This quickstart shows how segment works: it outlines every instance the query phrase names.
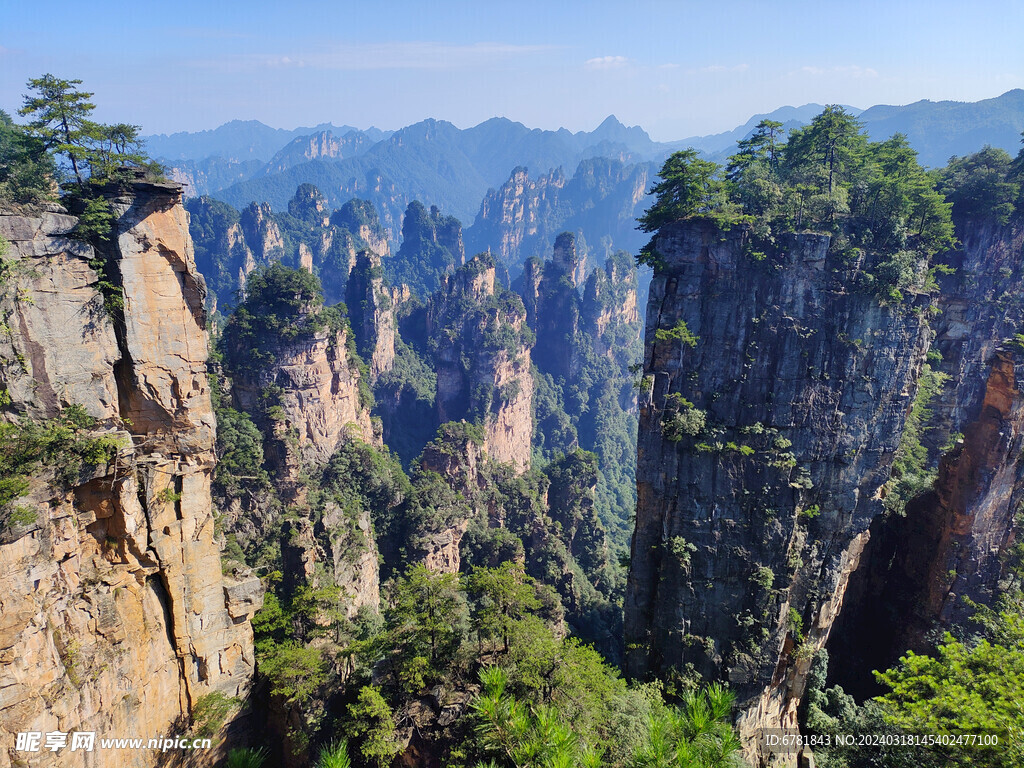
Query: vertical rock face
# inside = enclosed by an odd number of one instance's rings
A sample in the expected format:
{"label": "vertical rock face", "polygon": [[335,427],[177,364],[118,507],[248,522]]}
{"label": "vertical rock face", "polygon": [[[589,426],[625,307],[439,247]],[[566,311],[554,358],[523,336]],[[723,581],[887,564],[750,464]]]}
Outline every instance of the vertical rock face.
{"label": "vertical rock face", "polygon": [[706,222],[682,222],[663,229],[655,246],[666,262],[653,280],[648,308],[637,468],[638,506],[625,608],[627,666],[633,675],[688,667],[730,680],[742,706],[741,732],[748,736],[761,726],[793,728],[811,654],[825,642],[872,518],[882,510],[878,492],[888,478],[930,334],[924,319],[927,297],[915,296],[899,307],[887,307],[856,287],[856,270],[830,255],[827,235],[794,235],[787,239],[773,263],[757,263],[744,256],[743,231],[722,232]]}
{"label": "vertical rock face", "polygon": [[525,312],[519,298],[496,285],[494,262],[488,255],[480,255],[458,270],[431,301],[427,318],[428,332],[436,350],[437,372],[436,408],[440,422],[477,419],[483,424],[485,451],[499,462],[514,464],[521,471],[529,466],[532,429],[531,407],[534,383],[530,374],[530,349],[533,339],[525,323]]}
{"label": "vertical rock face", "polygon": [[385,285],[379,256],[371,251],[361,251],[357,256],[356,263],[349,277],[346,290],[346,302],[359,353],[368,364],[371,378],[375,379],[393,367],[395,355],[395,335],[396,329],[392,294]]}
{"label": "vertical rock face", "polygon": [[326,198],[313,184],[303,184],[298,187],[294,196],[289,202],[288,207],[289,214],[301,220],[311,226],[320,227],[328,226],[331,212]]}
{"label": "vertical rock face", "polygon": [[[582,264],[576,253],[575,237],[572,233],[564,232],[555,239],[553,260],[544,263],[541,277],[538,281],[532,268],[524,281],[524,286],[527,291],[526,305],[535,307],[535,329],[538,337],[545,342],[538,346],[535,352],[536,361],[539,368],[557,378],[572,380],[578,376],[580,363],[576,341],[580,323],[580,312],[577,274]],[[535,285],[534,293],[529,290]]]}
{"label": "vertical rock face", "polygon": [[320,131],[307,136],[299,136],[284,147],[263,167],[262,174],[267,175],[278,173],[301,163],[322,158],[339,160],[361,154],[373,144],[369,137],[362,132],[353,130],[340,137],[329,131]]}
{"label": "vertical rock face", "polygon": [[586,281],[581,312],[583,324],[594,340],[594,351],[600,355],[614,357],[616,352],[637,342],[641,334],[637,295],[637,275],[629,257],[622,254],[608,258],[603,270],[597,268]]}
{"label": "vertical rock face", "polygon": [[[1024,360],[1019,349],[999,349],[991,359],[983,399],[976,419],[964,427],[962,443],[942,459],[934,491],[915,500],[906,517],[920,534],[924,528],[933,547],[910,547],[929,556],[928,577],[913,581],[922,586],[923,599],[914,612],[917,617],[937,619],[945,626],[960,624],[973,612],[960,598],[967,597],[982,604],[993,604],[1004,565],[1003,556],[1014,539],[1015,515],[1024,496],[1024,469],[1018,460],[1024,447],[1024,400],[1019,387],[1024,369]],[[908,628],[909,645],[920,641],[930,625]],[[912,637],[914,628],[923,636]]]}
{"label": "vertical rock face", "polygon": [[114,364],[121,358],[112,326],[103,307],[103,298],[96,289],[97,275],[88,262],[94,256],[91,247],[65,236],[77,225],[77,218],[61,213],[40,213],[39,217],[2,216],[0,235],[13,245],[8,259],[16,260],[8,280],[16,280],[17,296],[6,296],[4,322],[11,330],[0,335],[0,353],[4,384],[13,402],[33,417],[51,416],[67,405],[82,404],[93,417],[110,420],[119,414],[117,387],[114,377]]}
{"label": "vertical rock face", "polygon": [[318,331],[294,335],[267,334],[263,344],[273,362],[240,369],[234,372],[232,392],[240,410],[252,413],[268,412],[269,428],[278,438],[271,457],[275,470],[284,475],[294,474],[296,479],[302,463],[324,464],[349,435],[371,442],[375,439],[369,414],[360,399],[360,372],[348,353],[348,329],[327,326]]}
{"label": "vertical rock face", "polygon": [[[578,377],[587,346],[599,355],[615,357],[616,352],[637,343],[641,331],[637,301],[637,275],[630,256],[621,252],[608,257],[603,269],[595,269],[584,282],[585,261],[577,254],[574,235],[565,231],[556,238],[551,261],[542,262],[533,258],[526,263],[523,278],[516,284],[522,295],[528,322],[544,342],[534,351],[537,364],[542,371],[571,381]],[[581,298],[579,288],[584,285]]]}
{"label": "vertical rock face", "polygon": [[508,180],[497,190],[490,190],[483,200],[472,232],[473,244],[495,243],[494,253],[498,260],[507,267],[519,263],[524,252],[524,241],[528,242],[539,235],[542,243],[548,242],[547,224],[557,197],[557,191],[566,185],[566,176],[560,167],[534,180],[529,179],[528,169],[521,166],[513,170]]}
{"label": "vertical rock face", "polygon": [[272,209],[269,203],[262,203],[258,204],[254,202],[240,213],[240,222],[246,241],[260,263],[267,263],[271,261],[280,259],[284,252],[284,242],[279,228],[273,217]]}
{"label": "vertical rock face", "polygon": [[360,484],[351,467],[364,467],[370,443],[380,442],[369,412],[371,394],[354,351],[354,339],[342,313],[336,307],[324,307],[317,279],[301,270],[274,264],[250,283],[247,297],[224,328],[224,361],[234,405],[251,417],[263,436],[256,474],[268,469],[266,492],[223,499],[230,511],[227,528],[245,548],[275,539],[281,548],[284,593],[304,587],[339,587],[339,606],[352,615],[363,605],[376,606],[379,601],[379,567],[369,508],[353,501],[352,493]]}
{"label": "vertical rock face", "polygon": [[376,209],[373,204],[368,201],[355,198],[346,203],[331,215],[330,223],[334,226],[345,229],[366,243],[370,250],[382,257],[390,256],[390,248]]}
{"label": "vertical rock face", "polygon": [[188,200],[186,207],[190,216],[190,229],[194,244],[196,264],[205,279],[208,288],[207,305],[211,313],[215,311],[220,297],[229,297],[234,290],[244,286],[246,277],[256,266],[255,258],[245,239],[238,212],[222,202],[205,197]]}
{"label": "vertical rock face", "polygon": [[451,275],[457,268],[466,262],[461,223],[455,217],[442,215],[437,207],[433,206],[428,210],[418,201],[414,200],[408,206],[402,224],[402,243],[397,253],[385,262],[385,271],[392,285],[407,284],[422,297],[432,294],[441,284],[445,276]]}
{"label": "vertical rock face", "polygon": [[121,415],[131,419],[134,432],[175,448],[194,447],[212,452],[215,424],[206,373],[208,339],[204,304],[206,289],[195,263],[188,227],[188,215],[180,204],[180,189],[175,186],[137,185],[132,195],[115,199],[112,206],[119,217],[115,256],[124,294],[124,355],[118,367],[122,394]]}
{"label": "vertical rock face", "polygon": [[653,163],[630,164],[605,158],[588,158],[581,161],[569,179],[561,167],[531,179],[526,168],[517,167],[499,189],[489,191],[482,202],[474,224],[467,230],[466,239],[470,253],[490,249],[498,261],[513,277],[518,276],[526,260],[546,253],[553,238],[561,231],[586,231],[593,244],[601,243],[608,252],[619,249],[634,252],[644,243],[634,224],[647,198],[648,183],[657,170]]}
{"label": "vertical rock face", "polygon": [[[427,445],[423,452],[420,465],[423,471],[435,473],[466,500],[473,500],[485,484],[479,474],[486,461],[483,445],[465,430],[449,430]],[[461,556],[460,545],[472,518],[476,516],[487,516],[487,508],[470,503],[460,515],[454,515],[447,524],[420,531],[413,538],[417,545],[414,549],[413,558],[437,573],[458,573],[461,566]]]}
{"label": "vertical rock face", "polygon": [[860,567],[851,579],[850,594],[829,644],[831,658],[844,658],[844,666],[833,665],[829,677],[856,695],[874,695],[876,687],[870,670],[888,668],[908,649],[927,651],[927,637],[937,630],[964,624],[972,610],[968,601],[990,606],[997,595],[1007,549],[1015,539],[1015,510],[1024,491],[1018,461],[1022,437],[1020,381],[1020,348],[1010,340],[1024,327],[1024,301],[1018,288],[1024,281],[1024,231],[1018,226],[999,226],[984,221],[972,223],[960,234],[964,248],[947,256],[956,273],[942,278],[934,348],[942,355],[935,367],[950,378],[929,406],[933,415],[921,439],[939,468],[934,489],[907,503],[905,516],[876,521]]}
{"label": "vertical rock face", "polygon": [[934,323],[936,332],[933,347],[943,359],[933,367],[949,376],[948,384],[932,405],[934,429],[927,434],[925,439],[933,455],[948,441],[951,434],[962,432],[964,426],[975,418],[986,391],[989,363],[996,350],[1005,339],[1024,329],[1024,300],[1018,288],[1024,283],[1024,227],[979,221],[961,232],[962,248],[946,257],[950,267],[957,271],[940,279],[939,315]]}
{"label": "vertical rock face", "polygon": [[324,532],[323,539],[330,541],[330,556],[334,584],[343,590],[345,609],[349,617],[353,617],[362,606],[378,609],[380,602],[380,573],[378,548],[374,537],[369,509],[361,509],[353,527],[350,523],[349,515],[332,501],[325,506],[322,522]]}
{"label": "vertical rock face", "polygon": [[[245,693],[253,671],[251,616],[261,603],[259,580],[222,577],[210,500],[214,423],[205,374],[207,350],[202,282],[194,265],[186,218],[176,185],[139,185],[112,202],[120,218],[108,263],[124,291],[123,327],[115,330],[104,311],[96,274],[88,265],[93,249],[64,237],[75,223],[72,217],[49,213],[38,218],[0,216],[0,233],[11,242],[16,277],[1,302],[6,313],[17,320],[7,341],[22,372],[14,376],[7,360],[2,377],[15,409],[39,419],[55,417],[61,407],[79,403],[99,420],[99,427],[124,445],[112,465],[89,468],[67,483],[49,469],[33,477],[26,496],[16,501],[27,515],[0,533],[0,677],[4,682],[0,721],[4,742],[12,745],[17,731],[95,731],[98,737],[157,736],[180,731],[196,701],[214,690],[233,697]],[[96,766],[148,766],[154,757],[143,750],[92,752]],[[44,753],[42,765],[70,765],[74,755]],[[0,765],[10,765],[11,753],[3,752]],[[37,383],[26,390],[25,376]]]}

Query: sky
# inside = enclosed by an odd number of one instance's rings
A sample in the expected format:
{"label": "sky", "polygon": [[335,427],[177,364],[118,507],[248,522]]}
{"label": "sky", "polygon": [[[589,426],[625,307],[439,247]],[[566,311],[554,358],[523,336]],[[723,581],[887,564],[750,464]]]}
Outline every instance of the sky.
{"label": "sky", "polygon": [[213,128],[232,119],[256,119],[275,127],[291,128],[325,123],[396,129],[426,118],[446,119],[462,129],[499,115],[541,129],[593,130],[610,113],[627,125],[642,125],[655,140],[666,141],[730,130],[754,115],[787,105],[840,103],[863,108],[876,104],[906,104],[923,99],[978,101],[1024,85],[1024,3],[1019,0],[913,0],[863,1],[743,0],[547,1],[477,2],[339,0],[276,2],[221,0],[154,2],[0,0],[0,108],[12,114],[21,106],[27,79],[46,73],[83,80],[82,89],[93,92],[97,121],[140,124],[144,134]]}

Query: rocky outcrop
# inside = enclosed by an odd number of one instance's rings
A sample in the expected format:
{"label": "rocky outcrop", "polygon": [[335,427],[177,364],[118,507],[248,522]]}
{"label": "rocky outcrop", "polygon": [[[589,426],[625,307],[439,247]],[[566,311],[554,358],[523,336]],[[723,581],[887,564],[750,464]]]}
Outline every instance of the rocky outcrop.
{"label": "rocky outcrop", "polygon": [[639,316],[637,290],[637,272],[630,256],[621,252],[608,258],[603,269],[595,269],[590,275],[585,284],[581,314],[583,325],[594,340],[594,350],[596,354],[614,358],[624,349],[628,349],[640,340],[642,329]]}
{"label": "rocky outcrop", "polygon": [[442,428],[438,438],[427,445],[420,460],[420,472],[436,473],[457,493],[468,502],[465,506],[456,507],[455,514],[446,514],[444,524],[438,525],[433,521],[409,537],[415,544],[412,557],[437,573],[458,573],[461,566],[461,542],[472,519],[482,517],[487,520],[488,508],[480,502],[481,488],[487,484],[480,474],[486,460],[483,443],[468,425],[448,425],[456,428]]}
{"label": "rocky outcrop", "polygon": [[536,264],[529,265],[523,281],[524,304],[532,308],[535,319],[533,327],[539,338],[545,341],[535,349],[535,357],[538,368],[554,377],[570,381],[578,378],[581,363],[578,336],[580,328],[580,299],[577,289],[584,263],[577,253],[575,235],[564,231],[555,239],[553,258],[542,265],[540,279],[536,275]]}
{"label": "rocky outcrop", "polygon": [[480,209],[470,235],[474,245],[490,244],[495,257],[506,265],[524,262],[526,256],[532,255],[530,247],[524,248],[524,241],[541,240],[545,249],[549,241],[548,222],[557,201],[557,191],[563,188],[567,181],[564,171],[559,167],[531,181],[527,168],[520,166],[513,170],[508,180],[498,190],[490,190],[481,203]]}
{"label": "rocky outcrop", "polygon": [[320,279],[325,299],[329,305],[345,300],[347,279],[360,250],[370,250],[387,257],[389,245],[375,208],[366,200],[352,199],[336,211],[331,211],[327,199],[316,186],[307,183],[299,186],[287,206],[287,213],[274,214],[269,205],[252,203],[240,214],[224,203],[207,198],[190,201],[191,231],[196,247],[197,261],[213,292],[208,305],[213,310],[219,304],[225,311],[236,303],[236,291],[244,288],[246,279],[253,269],[277,262],[307,270]]}
{"label": "rocky outcrop", "polygon": [[323,228],[328,226],[331,214],[326,197],[314,186],[310,184],[302,184],[296,190],[295,194],[288,204],[288,213],[313,228]]}
{"label": "rocky outcrop", "polygon": [[187,201],[190,230],[194,244],[196,265],[207,283],[207,309],[212,315],[223,300],[229,304],[235,290],[243,288],[247,277],[257,265],[253,252],[246,243],[238,212],[225,204],[207,197],[201,197]]}
{"label": "rocky outcrop", "polygon": [[435,351],[437,382],[436,406],[439,422],[473,420],[483,424],[485,450],[496,461],[513,464],[521,471],[529,466],[532,429],[531,408],[534,383],[530,373],[530,350],[533,340],[520,299],[496,284],[494,261],[485,254],[476,257],[445,281],[442,290],[432,298],[427,317],[427,330]]}
{"label": "rocky outcrop", "polygon": [[284,254],[284,242],[269,203],[257,203],[253,202],[240,213],[240,224],[247,243],[259,263],[264,264],[281,259]]}
{"label": "rocky outcrop", "polygon": [[940,277],[939,313],[933,324],[936,332],[932,348],[942,358],[932,366],[949,377],[946,386],[931,404],[932,418],[924,439],[935,461],[951,436],[964,431],[964,426],[975,419],[987,388],[989,362],[1003,341],[1024,329],[1024,299],[1017,288],[1024,283],[1024,225],[999,225],[992,221],[980,220],[958,232],[962,241],[961,248],[946,255],[945,260],[953,273]]}
{"label": "rocky outcrop", "polygon": [[310,135],[297,137],[279,151],[274,156],[263,168],[261,172],[264,176],[279,173],[301,163],[319,159],[339,160],[360,155],[375,143],[364,132],[352,130],[340,137],[329,131],[319,131]]}
{"label": "rocky outcrop", "polygon": [[377,610],[380,603],[380,580],[379,555],[371,521],[371,511],[368,507],[360,510],[353,522],[349,512],[341,509],[336,502],[328,502],[324,510],[322,522],[326,539],[330,541],[330,558],[334,584],[342,589],[342,601],[348,616],[353,617],[362,606]]}
{"label": "rocky outcrop", "polygon": [[358,352],[368,364],[371,380],[376,380],[380,375],[393,367],[395,358],[395,338],[396,328],[392,293],[384,283],[380,257],[374,252],[365,250],[358,253],[355,265],[350,273],[346,291],[346,302]]}
{"label": "rocky outcrop", "polygon": [[587,261],[577,252],[575,235],[565,231],[556,238],[551,259],[544,262],[534,259],[529,260],[517,285],[527,311],[527,321],[544,343],[538,345],[534,355],[539,369],[557,378],[573,381],[577,378],[589,352],[624,363],[622,373],[633,361],[616,359],[638,343],[641,331],[637,297],[637,271],[629,254],[619,252],[608,257],[603,268],[595,269],[586,275]]}
{"label": "rocky outcrop", "polygon": [[940,279],[939,314],[935,320],[934,367],[949,378],[928,406],[932,417],[924,424],[920,438],[938,469],[934,488],[907,502],[905,515],[876,520],[859,568],[851,577],[849,597],[829,643],[830,658],[843,658],[843,665],[832,664],[830,679],[858,697],[874,696],[878,689],[871,670],[890,668],[907,649],[924,652],[937,631],[966,625],[975,604],[992,606],[1012,565],[1008,550],[1018,536],[1014,511],[1024,490],[1017,462],[1021,439],[1020,348],[1013,339],[1024,325],[1024,302],[1018,288],[1024,280],[1024,229],[977,220],[960,232],[963,248],[944,257],[955,272]]}
{"label": "rocky outcrop", "polygon": [[466,261],[461,223],[455,217],[443,215],[435,205],[428,209],[415,199],[408,206],[402,222],[402,245],[394,256],[384,261],[384,269],[391,285],[409,285],[413,292],[424,298],[438,289],[445,276],[449,276]]}
{"label": "rocky outcrop", "polygon": [[489,190],[483,200],[473,225],[467,230],[466,241],[470,253],[490,249],[500,265],[514,277],[518,276],[528,258],[544,256],[557,233],[568,230],[577,233],[581,256],[589,256],[582,240],[583,231],[592,245],[601,244],[601,254],[619,249],[634,252],[643,244],[634,222],[647,201],[647,189],[657,170],[652,163],[629,164],[606,158],[589,158],[580,162],[570,179],[560,167],[531,179],[526,168],[516,167],[506,182],[497,190]]}
{"label": "rocky outcrop", "polygon": [[232,393],[239,410],[258,415],[257,421],[275,437],[266,449],[269,461],[279,478],[297,481],[303,464],[324,464],[344,441],[353,436],[373,442],[374,430],[360,393],[360,371],[348,351],[348,328],[326,324],[320,330],[298,334],[266,335],[265,350],[272,361],[263,365],[240,367],[232,371]]}
{"label": "rocky outcrop", "polygon": [[93,417],[112,420],[120,413],[113,365],[121,358],[113,327],[104,308],[104,299],[97,289],[98,276],[88,262],[95,257],[91,247],[66,236],[77,225],[77,219],[62,212],[44,212],[35,217],[5,215],[0,218],[0,235],[12,244],[4,296],[4,333],[0,334],[0,363],[3,373],[3,383],[9,397],[27,414],[38,419],[56,414],[63,406],[82,404]]}
{"label": "rocky outcrop", "polygon": [[331,225],[345,229],[357,238],[363,241],[370,250],[378,255],[387,258],[390,254],[390,249],[386,234],[381,224],[377,210],[370,201],[353,198],[332,214],[330,220]]}
{"label": "rocky outcrop", "polygon": [[878,493],[887,480],[930,337],[925,318],[929,297],[914,295],[898,306],[882,305],[874,294],[856,288],[859,264],[844,263],[830,251],[827,235],[789,235],[776,253],[761,263],[744,255],[744,230],[720,231],[708,222],[681,222],[662,228],[655,245],[666,265],[655,274],[648,306],[637,468],[638,506],[625,608],[627,668],[635,676],[693,666],[699,673],[728,679],[739,697],[741,734],[748,738],[761,726],[796,729],[796,712],[811,657],[825,642],[874,517],[883,511]]}
{"label": "rocky outcrop", "polygon": [[[179,186],[137,184],[111,200],[119,221],[107,259],[108,280],[124,292],[116,326],[105,311],[92,249],[67,237],[76,220],[58,213],[29,217],[0,216],[0,233],[12,243],[13,283],[6,286],[3,309],[14,320],[5,342],[22,372],[14,376],[7,359],[2,378],[14,410],[37,418],[54,418],[63,406],[80,405],[100,420],[93,435],[121,441],[118,457],[104,466],[87,467],[69,480],[60,466],[38,472],[17,504],[21,513],[0,535],[0,663],[4,689],[0,705],[0,730],[10,746],[17,731],[95,731],[98,737],[158,736],[182,732],[191,710],[206,694],[245,695],[253,672],[252,631],[248,620],[262,602],[259,581],[243,572],[232,578],[222,576],[210,496],[215,426],[205,372],[207,349],[203,285],[194,262]],[[145,751],[97,751],[91,754],[94,766],[150,766],[155,756]],[[38,765],[71,765],[78,757],[65,750],[38,755]],[[4,750],[0,766],[25,755]],[[25,376],[37,383],[25,388]]]}

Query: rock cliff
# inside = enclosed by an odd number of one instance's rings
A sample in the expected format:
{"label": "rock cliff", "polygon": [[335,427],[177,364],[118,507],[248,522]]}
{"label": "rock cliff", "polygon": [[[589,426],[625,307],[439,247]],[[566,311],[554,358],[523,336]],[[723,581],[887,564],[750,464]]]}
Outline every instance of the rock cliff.
{"label": "rock cliff", "polygon": [[[70,236],[77,219],[57,212],[28,216],[0,216],[0,234],[12,244],[2,305],[8,329],[2,342],[5,419],[67,419],[79,406],[93,418],[75,439],[121,446],[99,464],[84,460],[80,471],[44,463],[32,476],[0,538],[0,663],[4,682],[0,718],[5,744],[19,731],[95,731],[98,737],[154,737],[187,732],[190,712],[209,693],[244,696],[253,672],[252,632],[248,620],[263,601],[258,579],[222,575],[210,493],[215,425],[206,376],[207,344],[203,283],[194,262],[180,187],[139,183],[112,198],[117,227],[104,255]],[[156,761],[152,752],[94,751],[91,766],[150,766]],[[77,754],[40,754],[38,765],[77,765]],[[104,285],[93,265],[106,260]],[[24,755],[3,752],[0,766]]]}
{"label": "rock cliff", "polygon": [[843,262],[830,249],[827,235],[789,235],[776,254],[760,262],[746,255],[743,229],[722,232],[707,222],[681,222],[664,227],[655,244],[665,263],[655,274],[648,305],[637,468],[638,506],[625,608],[627,668],[633,675],[689,669],[729,680],[739,697],[741,734],[750,739],[761,726],[796,729],[796,711],[812,654],[825,643],[868,535],[869,524],[882,510],[880,491],[887,481],[931,335],[925,319],[930,298],[917,294],[892,307],[856,285],[860,264]]}
{"label": "rock cliff", "polygon": [[466,261],[461,223],[455,217],[443,215],[437,207],[433,206],[428,210],[418,201],[414,200],[409,204],[402,222],[402,245],[392,257],[384,260],[384,271],[392,285],[409,285],[415,295],[425,298],[441,287],[443,279]]}
{"label": "rock cliff", "polygon": [[579,446],[598,455],[599,475],[596,504],[599,516],[619,548],[627,544],[629,520],[635,507],[636,399],[631,368],[640,362],[642,344],[637,302],[637,270],[630,255],[620,251],[608,256],[603,268],[594,268],[584,280],[586,262],[577,251],[575,234],[566,232],[557,236],[550,260],[529,259],[515,286],[523,298],[528,322],[539,340],[534,351],[538,395],[535,399],[535,423],[534,448],[547,457],[569,453]]}
{"label": "rock cliff", "polygon": [[369,366],[370,377],[374,380],[393,367],[395,359],[395,338],[396,328],[392,293],[384,283],[380,256],[372,251],[361,251],[357,256],[355,265],[350,273],[346,291],[346,301],[358,351]]}
{"label": "rock cliff", "polygon": [[251,283],[244,304],[226,328],[224,340],[233,400],[239,410],[252,415],[270,441],[265,448],[271,468],[280,482],[297,483],[304,465],[323,465],[350,436],[372,442],[375,436],[367,408],[369,391],[350,348],[355,346],[350,329],[336,309],[324,307],[315,278],[276,264],[261,274],[258,284]]}
{"label": "rock cliff", "polygon": [[591,157],[579,163],[570,178],[560,167],[531,179],[527,168],[516,167],[501,188],[489,190],[481,203],[476,219],[465,235],[470,253],[490,249],[500,265],[514,277],[519,275],[529,257],[543,257],[558,233],[566,230],[578,233],[581,256],[588,255],[582,241],[583,232],[599,254],[619,249],[634,252],[643,244],[635,226],[635,219],[648,201],[647,188],[657,169],[650,163],[626,164],[619,160]]}
{"label": "rock cliff", "polygon": [[195,241],[197,262],[210,286],[211,294],[208,306],[212,311],[219,305],[224,312],[236,303],[236,291],[244,288],[246,277],[255,267],[277,262],[306,269],[320,279],[326,303],[333,304],[344,300],[348,277],[360,250],[370,250],[385,257],[391,252],[375,208],[364,200],[352,199],[339,209],[332,211],[325,196],[313,184],[301,184],[288,202],[287,212],[274,213],[268,204],[253,203],[239,213],[224,203],[207,198],[189,201],[192,235]]}
{"label": "rock cliff", "polygon": [[941,279],[933,349],[942,357],[932,363],[948,379],[928,405],[932,417],[922,425],[921,441],[938,473],[933,488],[907,503],[905,515],[876,520],[860,566],[850,579],[850,597],[829,644],[830,655],[845,662],[830,669],[830,678],[858,696],[873,695],[877,689],[870,670],[890,667],[907,648],[926,652],[928,639],[937,631],[964,625],[973,610],[969,601],[990,606],[999,595],[1001,581],[1013,566],[1008,553],[1017,537],[1015,512],[1024,489],[1017,460],[1021,438],[1020,349],[1014,337],[1024,325],[1024,303],[1018,289],[1024,277],[1024,232],[1019,225],[998,225],[984,219],[971,222],[961,232],[962,248],[945,257],[955,272]]}
{"label": "rock cliff", "polygon": [[559,235],[555,240],[552,259],[544,263],[537,280],[535,264],[529,266],[524,281],[524,304],[533,309],[535,333],[546,342],[537,348],[535,356],[538,367],[555,378],[574,382],[579,376],[581,363],[578,336],[580,328],[580,299],[577,289],[586,264],[577,252],[575,235],[566,232]]}
{"label": "rock cliff", "polygon": [[259,263],[264,264],[274,260],[279,260],[284,254],[284,241],[269,204],[253,202],[240,213],[240,223],[246,241]]}
{"label": "rock cliff", "polygon": [[512,463],[520,472],[529,466],[532,429],[531,407],[534,382],[530,374],[530,352],[534,336],[526,325],[526,316],[520,299],[496,284],[494,260],[482,253],[445,280],[442,290],[432,298],[427,315],[427,329],[435,354],[437,378],[436,405],[439,422],[470,420],[480,421],[484,430],[484,448],[491,457],[502,463]]}
{"label": "rock cliff", "polygon": [[368,135],[360,131],[352,130],[341,136],[336,135],[330,131],[318,131],[309,135],[297,137],[277,152],[261,170],[261,175],[270,175],[282,172],[294,166],[311,160],[324,159],[337,160],[357,156],[365,152],[374,143]]}

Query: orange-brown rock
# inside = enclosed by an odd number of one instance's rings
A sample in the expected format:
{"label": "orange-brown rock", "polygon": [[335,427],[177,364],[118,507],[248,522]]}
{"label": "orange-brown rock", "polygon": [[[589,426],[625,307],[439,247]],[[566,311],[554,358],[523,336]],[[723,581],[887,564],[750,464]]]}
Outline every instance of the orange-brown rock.
{"label": "orange-brown rock", "polygon": [[[25,392],[6,365],[2,377],[16,407],[37,418],[54,417],[62,406],[80,404],[101,420],[100,429],[123,444],[116,461],[66,481],[45,468],[32,477],[28,493],[17,502],[22,514],[0,534],[0,736],[10,746],[17,731],[95,731],[98,737],[154,737],[186,731],[190,710],[206,694],[245,695],[253,672],[251,616],[263,601],[260,581],[242,572],[230,579],[222,575],[210,496],[215,425],[206,380],[207,339],[204,322],[202,281],[195,269],[185,215],[176,185],[137,185],[113,201],[119,222],[107,264],[124,290],[123,326],[116,335],[103,309],[90,247],[63,238],[74,222],[63,214],[21,219],[0,216],[0,229],[13,246],[13,260],[26,267],[2,299],[6,309],[18,294],[32,297],[39,312],[22,307],[11,335],[14,349],[31,351],[24,359],[37,387]],[[96,751],[88,759],[96,767],[155,766],[158,757],[149,751]],[[32,765],[80,765],[82,757],[66,750],[34,756]],[[0,753],[0,767],[26,757],[7,749]],[[197,764],[213,764],[213,752],[197,758]]]}
{"label": "orange-brown rock", "polygon": [[484,431],[484,448],[491,457],[502,463],[512,463],[520,472],[529,466],[532,417],[533,378],[530,374],[530,348],[534,339],[525,322],[526,314],[519,298],[496,285],[494,259],[482,253],[456,271],[432,300],[428,313],[428,333],[436,340],[437,410],[439,422],[479,419]]}

